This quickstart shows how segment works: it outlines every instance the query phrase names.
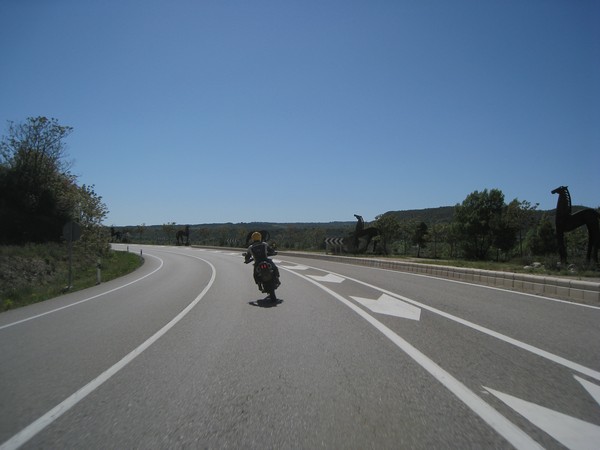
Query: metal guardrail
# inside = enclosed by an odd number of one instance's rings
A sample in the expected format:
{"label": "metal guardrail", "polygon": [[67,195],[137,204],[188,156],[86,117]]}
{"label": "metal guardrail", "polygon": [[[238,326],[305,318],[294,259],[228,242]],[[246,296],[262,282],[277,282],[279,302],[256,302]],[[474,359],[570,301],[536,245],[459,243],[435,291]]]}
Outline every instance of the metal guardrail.
{"label": "metal guardrail", "polygon": [[507,272],[445,266],[394,260],[346,256],[326,255],[296,252],[279,252],[279,255],[284,255],[314,258],[345,263],[427,275],[475,284],[479,284],[528,293],[547,296],[600,307],[600,283],[573,279]]}

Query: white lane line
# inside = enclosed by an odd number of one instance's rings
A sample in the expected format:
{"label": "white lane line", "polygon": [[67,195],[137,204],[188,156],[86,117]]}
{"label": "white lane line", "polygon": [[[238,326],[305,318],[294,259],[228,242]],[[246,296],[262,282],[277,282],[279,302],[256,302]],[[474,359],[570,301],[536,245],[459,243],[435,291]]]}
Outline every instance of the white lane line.
{"label": "white lane line", "polygon": [[[436,314],[492,337],[517,347],[570,369],[600,381],[600,372],[587,367],[547,351],[492,330],[435,308],[392,292],[350,277],[345,277],[346,279],[363,285],[394,297]],[[332,272],[328,272],[334,275],[343,276]],[[314,269],[326,272],[322,269],[314,268]]]}
{"label": "white lane line", "polygon": [[413,346],[365,311],[340,295],[325,286],[306,276],[288,269],[284,269],[312,283],[331,295],[366,320],[428,372],[492,428],[517,449],[524,449],[543,448],[533,439],[473,392],[458,380]]}
{"label": "white lane line", "polygon": [[143,343],[107,370],[52,409],[5,442],[0,446],[0,450],[12,450],[20,447],[48,426],[108,380],[126,366],[165,334],[193,309],[202,299],[212,286],[216,277],[216,269],[211,263],[201,258],[193,257],[206,263],[211,267],[212,273],[211,278],[208,283],[196,298],[174,318],[157,332]]}
{"label": "white lane line", "polygon": [[139,278],[128,283],[118,287],[110,290],[76,302],[33,316],[17,321],[1,326],[0,325],[0,330],[19,324],[51,314],[89,301],[116,291],[131,285],[140,281],[152,275],[162,268],[164,264],[163,260],[157,256],[151,255],[145,255],[158,259],[160,263],[159,267],[147,274]]}

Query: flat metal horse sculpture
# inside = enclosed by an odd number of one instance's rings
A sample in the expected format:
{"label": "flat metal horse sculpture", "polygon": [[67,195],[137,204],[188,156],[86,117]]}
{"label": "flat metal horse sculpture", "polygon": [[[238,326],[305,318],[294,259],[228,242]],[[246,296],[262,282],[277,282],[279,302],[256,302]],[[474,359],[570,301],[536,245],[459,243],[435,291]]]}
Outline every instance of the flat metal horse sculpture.
{"label": "flat metal horse sculpture", "polygon": [[355,218],[357,219],[357,223],[355,227],[355,231],[349,236],[343,240],[344,248],[347,252],[357,254],[366,252],[371,241],[374,237],[379,235],[379,230],[374,227],[369,227],[365,228],[363,217],[359,215],[355,214]]}
{"label": "flat metal horse sculpture", "polygon": [[116,231],[114,227],[110,227],[111,238],[111,242],[121,242],[122,238],[122,232],[120,231]]}
{"label": "flat metal horse sculpture", "polygon": [[[190,244],[189,240],[190,228],[188,224],[185,228],[185,230],[181,230],[177,231],[176,236],[177,244],[178,246],[183,245],[189,246]],[[184,237],[186,238],[185,243],[184,241]]]}
{"label": "flat metal horse sculpture", "polygon": [[600,243],[600,213],[593,209],[589,208],[584,209],[572,214],[571,209],[571,197],[567,186],[561,186],[550,192],[559,195],[556,211],[556,229],[558,246],[561,263],[567,264],[567,255],[564,237],[564,232],[569,232],[581,226],[586,225],[588,232],[588,243],[586,261],[589,264],[591,257],[596,264],[598,263],[598,251]]}

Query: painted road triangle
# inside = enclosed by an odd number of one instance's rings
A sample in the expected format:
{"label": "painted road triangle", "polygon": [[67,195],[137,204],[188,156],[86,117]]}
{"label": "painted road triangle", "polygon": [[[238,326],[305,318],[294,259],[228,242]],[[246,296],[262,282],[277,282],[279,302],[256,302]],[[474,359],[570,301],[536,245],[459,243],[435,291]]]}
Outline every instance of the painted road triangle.
{"label": "painted road triangle", "polygon": [[389,315],[419,321],[420,317],[421,309],[415,306],[390,296],[386,294],[382,294],[378,299],[370,299],[359,297],[351,297],[355,300],[372,311],[377,313]]}
{"label": "painted road triangle", "polygon": [[[600,441],[600,426],[590,423],[584,421],[550,409],[486,387],[483,387],[489,392],[532,423],[543,430],[566,447],[570,449],[587,449],[598,448]],[[598,386],[590,390],[590,386],[586,386],[584,381],[583,385],[590,394],[594,396],[594,390],[597,393]]]}

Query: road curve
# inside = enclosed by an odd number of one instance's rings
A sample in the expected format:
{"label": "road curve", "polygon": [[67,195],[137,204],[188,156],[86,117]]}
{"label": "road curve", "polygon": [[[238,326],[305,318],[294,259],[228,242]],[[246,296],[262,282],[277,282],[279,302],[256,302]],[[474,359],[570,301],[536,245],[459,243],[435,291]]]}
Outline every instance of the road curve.
{"label": "road curve", "polygon": [[143,252],[145,264],[133,274],[89,289],[0,315],[0,448],[213,448],[217,447],[272,448],[594,448],[600,438],[600,309],[538,297],[410,274],[286,256],[277,261],[283,277],[277,306],[264,303],[252,280],[250,267],[242,264],[241,253],[181,247],[130,246],[129,251]]}

